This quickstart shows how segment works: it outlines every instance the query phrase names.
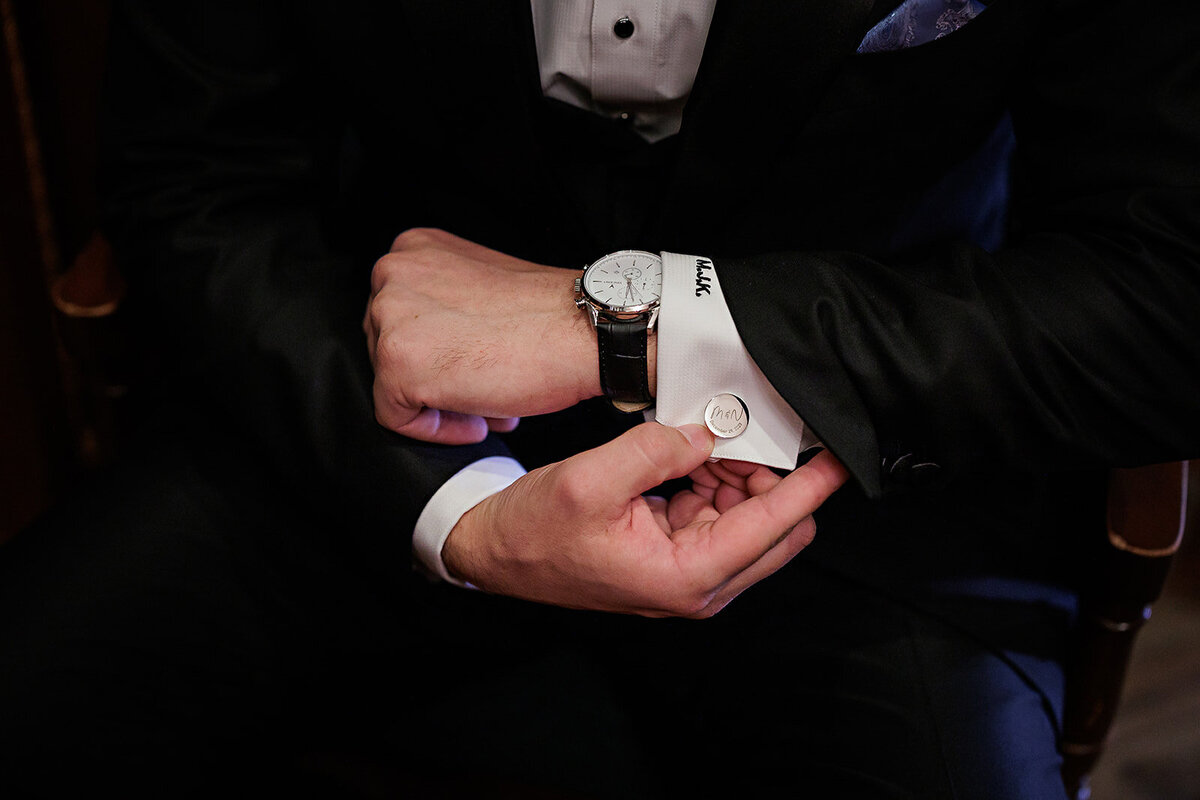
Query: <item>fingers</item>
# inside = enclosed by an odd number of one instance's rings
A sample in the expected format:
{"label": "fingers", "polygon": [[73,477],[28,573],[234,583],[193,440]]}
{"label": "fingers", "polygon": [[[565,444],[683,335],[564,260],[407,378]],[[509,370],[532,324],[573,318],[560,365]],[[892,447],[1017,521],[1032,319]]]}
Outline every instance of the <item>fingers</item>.
{"label": "fingers", "polygon": [[693,491],[712,501],[719,512],[723,512],[752,496],[763,494],[782,479],[767,467],[749,462],[722,459],[717,461],[707,462],[690,474],[693,484]]}
{"label": "fingers", "polygon": [[718,473],[724,476],[734,476],[744,479],[763,467],[759,464],[752,462],[730,459],[719,459],[711,464]]}
{"label": "fingers", "polygon": [[712,502],[712,498],[707,496],[702,492],[688,491],[684,490],[676,493],[671,499],[667,508],[667,518],[671,531],[679,530],[695,523],[715,520],[719,514]]}
{"label": "fingers", "polygon": [[761,495],[765,493],[781,482],[782,478],[770,469],[764,466],[759,466],[755,471],[746,477],[746,489],[749,494],[753,496]]}
{"label": "fingers", "polygon": [[450,445],[468,444],[480,442],[488,435],[489,423],[483,417],[442,411],[430,408],[413,409],[394,403],[377,385],[375,391],[375,408],[377,421],[386,428],[412,439],[429,442]]}
{"label": "fingers", "polygon": [[488,433],[487,423],[482,417],[443,411],[424,407],[408,424],[395,429],[397,433],[416,440],[449,445],[455,445],[477,443],[485,439]]}
{"label": "fingers", "polygon": [[810,515],[796,525],[776,544],[744,570],[729,580],[727,584],[717,591],[703,613],[704,616],[710,616],[718,612],[745,590],[782,568],[812,541],[816,532],[816,524]]}
{"label": "fingers", "polygon": [[630,500],[670,479],[685,476],[705,461],[711,452],[714,440],[711,433],[701,425],[687,425],[678,429],[649,421],[631,429],[615,439],[591,450],[586,451],[562,463],[573,479],[592,486],[593,495],[607,503],[614,514],[623,513]]}
{"label": "fingers", "polygon": [[[828,451],[819,454],[808,463],[782,479],[766,468],[750,470],[745,479],[748,491],[754,494],[740,503],[721,512],[716,506],[716,494],[722,488],[712,489],[714,500],[710,501],[694,493],[679,493],[677,506],[669,509],[672,526],[687,525],[683,530],[703,532],[702,539],[692,541],[689,570],[697,585],[713,587],[706,603],[687,615],[698,617],[713,616],[743,591],[781,568],[813,540],[817,529],[811,514],[847,480],[848,472]],[[734,467],[744,473],[750,467]]]}
{"label": "fingers", "polygon": [[749,472],[742,481],[742,488],[737,488],[728,484],[724,484],[717,490],[715,499],[717,510],[723,513],[733,506],[750,497],[765,494],[783,479],[766,466],[750,464],[746,462],[732,462],[754,471]]}
{"label": "fingers", "polygon": [[846,481],[849,474],[831,453],[824,451],[779,481],[762,494],[750,498],[728,509],[712,525],[711,555],[714,567],[728,575],[734,575],[746,569],[772,548],[795,526],[806,518]]}
{"label": "fingers", "polygon": [[714,475],[710,467],[710,462],[702,464],[688,476],[692,480],[694,485],[706,487],[711,490],[715,490],[721,483],[720,479]]}
{"label": "fingers", "polygon": [[714,491],[713,503],[718,512],[723,513],[733,507],[750,498],[752,495],[745,491],[736,487],[727,484],[723,484]]}
{"label": "fingers", "polygon": [[[730,573],[720,570],[706,573],[714,583],[699,584],[711,587],[702,605],[684,615],[703,619],[716,614],[746,589],[769,576],[784,566],[813,540],[817,526],[810,514],[788,530],[762,554],[755,557],[752,552],[748,557],[753,558],[744,569]],[[696,525],[715,520],[722,514],[702,493],[684,491],[678,493],[671,499],[667,512],[672,531],[695,531]],[[782,479],[766,470],[777,483]],[[710,533],[714,530],[710,524]]]}
{"label": "fingers", "polygon": [[671,530],[669,522],[669,508],[667,500],[661,496],[649,495],[645,495],[643,498],[647,505],[655,522],[664,533],[669,534]]}
{"label": "fingers", "polygon": [[489,432],[510,432],[515,429],[520,421],[519,417],[485,417],[424,407],[414,408],[399,402],[385,386],[383,381],[377,378],[373,387],[373,395],[376,418],[381,425],[404,436],[422,441],[451,445],[476,443],[485,439]]}
{"label": "fingers", "polygon": [[506,417],[502,418],[488,417],[486,419],[488,430],[493,432],[504,433],[510,432],[516,429],[520,421],[520,417]]}
{"label": "fingers", "polygon": [[468,444],[480,442],[491,432],[512,432],[517,426],[521,418],[486,418],[479,416],[445,411],[426,407],[416,411],[391,405],[384,401],[382,414],[377,411],[377,421],[385,427],[409,438],[429,442],[449,445]]}
{"label": "fingers", "polygon": [[808,515],[847,481],[849,473],[837,458],[827,450],[823,450],[807,463],[783,478],[761,497],[770,514],[795,521]]}

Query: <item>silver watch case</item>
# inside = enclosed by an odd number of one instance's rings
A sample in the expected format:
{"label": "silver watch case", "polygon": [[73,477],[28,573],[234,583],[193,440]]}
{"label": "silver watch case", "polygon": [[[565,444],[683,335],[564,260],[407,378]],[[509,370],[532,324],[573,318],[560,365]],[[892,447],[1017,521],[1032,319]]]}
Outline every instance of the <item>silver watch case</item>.
{"label": "silver watch case", "polygon": [[586,266],[580,276],[574,279],[575,306],[587,311],[591,323],[594,328],[601,319],[611,322],[637,322],[645,319],[647,323],[647,332],[652,331],[656,324],[661,300],[655,300],[649,303],[639,305],[615,307],[602,302],[588,294],[583,287],[583,279],[588,269],[611,256],[621,253],[643,253],[647,255],[655,256],[645,251],[628,250],[609,254]]}

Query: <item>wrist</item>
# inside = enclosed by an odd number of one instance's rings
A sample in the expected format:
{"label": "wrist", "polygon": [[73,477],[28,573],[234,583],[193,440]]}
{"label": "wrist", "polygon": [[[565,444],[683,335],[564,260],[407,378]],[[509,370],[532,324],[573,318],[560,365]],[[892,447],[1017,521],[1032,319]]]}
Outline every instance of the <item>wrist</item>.
{"label": "wrist", "polygon": [[[576,340],[568,362],[576,368],[575,384],[579,389],[580,400],[601,396],[603,392],[599,369],[599,357],[597,340],[595,330],[586,319],[586,315],[576,313],[571,337]],[[657,331],[650,331],[647,336],[646,354],[648,390],[652,398],[657,396]]]}
{"label": "wrist", "polygon": [[641,411],[653,405],[656,392],[656,370],[657,340],[653,333],[658,315],[662,276],[662,261],[660,255],[642,250],[624,250],[611,253],[590,264],[574,282],[575,304],[584,311],[595,333],[596,363],[600,393],[608,397],[614,407],[627,414]]}
{"label": "wrist", "polygon": [[596,333],[587,316],[575,306],[573,292],[568,299],[569,306],[570,324],[567,340],[570,344],[570,349],[565,362],[557,367],[573,370],[573,380],[579,399],[583,400],[601,396],[603,392],[599,369],[599,354]]}
{"label": "wrist", "polygon": [[[449,571],[444,556],[447,541],[460,525],[459,538],[451,547],[451,552],[470,543],[472,538],[463,538],[468,525],[461,525],[464,516],[491,496],[503,491],[523,476],[525,471],[521,464],[508,456],[490,456],[468,464],[439,487],[420,514],[413,532],[413,554],[416,560],[431,573],[452,584],[463,585],[462,577]],[[459,573],[466,574],[461,567]]]}
{"label": "wrist", "polygon": [[479,526],[480,507],[486,500],[468,510],[452,528],[442,547],[440,555],[443,566],[452,578],[472,586],[477,586],[475,578],[477,560],[472,553],[472,544],[476,539],[474,532]]}

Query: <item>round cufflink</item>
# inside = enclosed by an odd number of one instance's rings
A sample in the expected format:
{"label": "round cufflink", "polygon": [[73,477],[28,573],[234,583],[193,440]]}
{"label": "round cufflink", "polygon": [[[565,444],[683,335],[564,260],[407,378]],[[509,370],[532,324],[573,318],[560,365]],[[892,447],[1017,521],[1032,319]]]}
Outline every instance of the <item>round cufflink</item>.
{"label": "round cufflink", "polygon": [[729,439],[739,436],[748,428],[749,414],[746,404],[737,396],[729,393],[722,393],[713,397],[707,404],[704,415],[705,425],[714,435],[720,438]]}

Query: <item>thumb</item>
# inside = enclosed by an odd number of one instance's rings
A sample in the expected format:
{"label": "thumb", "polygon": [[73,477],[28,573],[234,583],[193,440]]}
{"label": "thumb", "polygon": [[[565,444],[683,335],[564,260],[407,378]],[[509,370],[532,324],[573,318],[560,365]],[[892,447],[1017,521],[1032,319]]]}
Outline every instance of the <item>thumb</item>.
{"label": "thumb", "polygon": [[603,493],[624,508],[630,500],[668,480],[685,476],[704,463],[711,453],[715,439],[704,426],[691,424],[675,428],[655,422],[648,422],[631,429],[620,436],[571,460],[593,477],[599,477],[608,489]]}

